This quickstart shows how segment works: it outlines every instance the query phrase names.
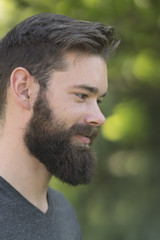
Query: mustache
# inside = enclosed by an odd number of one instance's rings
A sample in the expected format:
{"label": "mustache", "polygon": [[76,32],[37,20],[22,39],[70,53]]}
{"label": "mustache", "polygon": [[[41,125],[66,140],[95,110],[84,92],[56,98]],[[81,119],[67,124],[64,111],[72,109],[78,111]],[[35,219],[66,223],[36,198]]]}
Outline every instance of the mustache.
{"label": "mustache", "polygon": [[91,142],[97,137],[98,133],[98,129],[95,127],[89,126],[91,125],[78,124],[74,124],[71,128],[70,130],[71,136],[78,135],[83,135],[89,138],[90,138]]}

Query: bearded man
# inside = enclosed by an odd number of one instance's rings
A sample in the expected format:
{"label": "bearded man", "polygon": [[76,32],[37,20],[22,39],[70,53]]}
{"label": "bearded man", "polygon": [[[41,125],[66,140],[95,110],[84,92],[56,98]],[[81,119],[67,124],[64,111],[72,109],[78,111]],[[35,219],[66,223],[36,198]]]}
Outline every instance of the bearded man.
{"label": "bearded man", "polygon": [[0,235],[3,240],[41,239],[50,240],[78,240],[82,239],[80,227],[75,213],[72,207],[60,193],[47,187],[53,174],[62,181],[72,185],[85,184],[89,183],[92,179],[95,167],[95,155],[90,146],[97,134],[97,127],[104,123],[105,119],[99,108],[99,103],[107,93],[107,77],[106,60],[115,50],[119,43],[115,38],[113,28],[102,24],[76,20],[62,15],[44,13],[33,16],[16,25],[0,42],[0,106],[1,118],[0,141]]}

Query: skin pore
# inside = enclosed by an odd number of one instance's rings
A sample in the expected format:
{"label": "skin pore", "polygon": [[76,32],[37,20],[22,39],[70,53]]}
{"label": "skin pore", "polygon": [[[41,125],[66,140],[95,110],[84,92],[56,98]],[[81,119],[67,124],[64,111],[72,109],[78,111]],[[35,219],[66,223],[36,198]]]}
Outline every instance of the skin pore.
{"label": "skin pore", "polygon": [[[34,80],[33,76],[31,76],[25,68],[18,68],[11,74],[11,83],[8,89],[7,96],[7,103],[5,113],[5,117],[3,121],[3,128],[1,128],[0,137],[0,175],[6,179],[14,187],[29,201],[43,212],[47,211],[48,205],[46,195],[48,184],[52,175],[47,169],[45,165],[36,157],[28,151],[24,138],[28,125],[34,114],[34,108],[40,88],[38,84]],[[54,72],[51,77],[45,95],[48,106],[57,123],[61,126],[63,124],[64,129],[67,130],[71,129],[76,124],[95,128],[104,123],[105,119],[99,108],[98,104],[106,94],[107,88],[107,77],[106,64],[104,60],[98,56],[81,56],[71,53],[66,56],[68,65],[66,70]],[[72,136],[71,141],[74,146],[83,146],[83,148],[90,148],[90,137],[78,131],[78,133]]]}

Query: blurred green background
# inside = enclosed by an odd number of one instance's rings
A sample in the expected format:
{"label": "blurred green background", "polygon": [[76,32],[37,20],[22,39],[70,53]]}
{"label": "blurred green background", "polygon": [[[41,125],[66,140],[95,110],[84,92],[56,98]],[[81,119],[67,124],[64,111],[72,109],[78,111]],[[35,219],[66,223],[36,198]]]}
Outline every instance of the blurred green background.
{"label": "blurred green background", "polygon": [[160,60],[159,56],[160,52],[160,0],[0,0],[0,38],[12,27],[20,21],[27,17],[40,12],[51,12],[64,14],[79,19],[102,22],[106,24],[113,25],[121,39],[121,44],[115,56],[109,60],[108,64],[109,80],[109,90],[106,98],[101,106],[102,110],[106,116],[106,122],[100,130],[100,134],[95,145],[98,158],[96,175],[94,181],[88,186],[71,187],[61,183],[56,179],[52,179],[51,186],[63,192],[66,197],[75,207],[78,214],[83,233],[84,240],[160,240],[160,121]]}

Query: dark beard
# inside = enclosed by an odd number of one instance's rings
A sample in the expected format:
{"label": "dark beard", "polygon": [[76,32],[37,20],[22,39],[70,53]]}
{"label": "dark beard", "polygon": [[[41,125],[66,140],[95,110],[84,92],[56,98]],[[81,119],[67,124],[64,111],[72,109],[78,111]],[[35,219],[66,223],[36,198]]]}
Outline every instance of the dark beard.
{"label": "dark beard", "polygon": [[72,185],[85,184],[89,183],[92,179],[95,167],[95,155],[92,149],[83,144],[78,143],[73,143],[73,137],[78,134],[84,135],[90,137],[91,141],[96,137],[98,130],[89,125],[75,124],[68,130],[65,129],[65,124],[57,121],[53,119],[53,113],[50,109],[44,91],[40,91],[40,92],[34,106],[33,112],[33,116],[29,122],[25,133],[24,140],[28,149],[30,153],[46,166],[47,170],[62,181],[68,183]]}

